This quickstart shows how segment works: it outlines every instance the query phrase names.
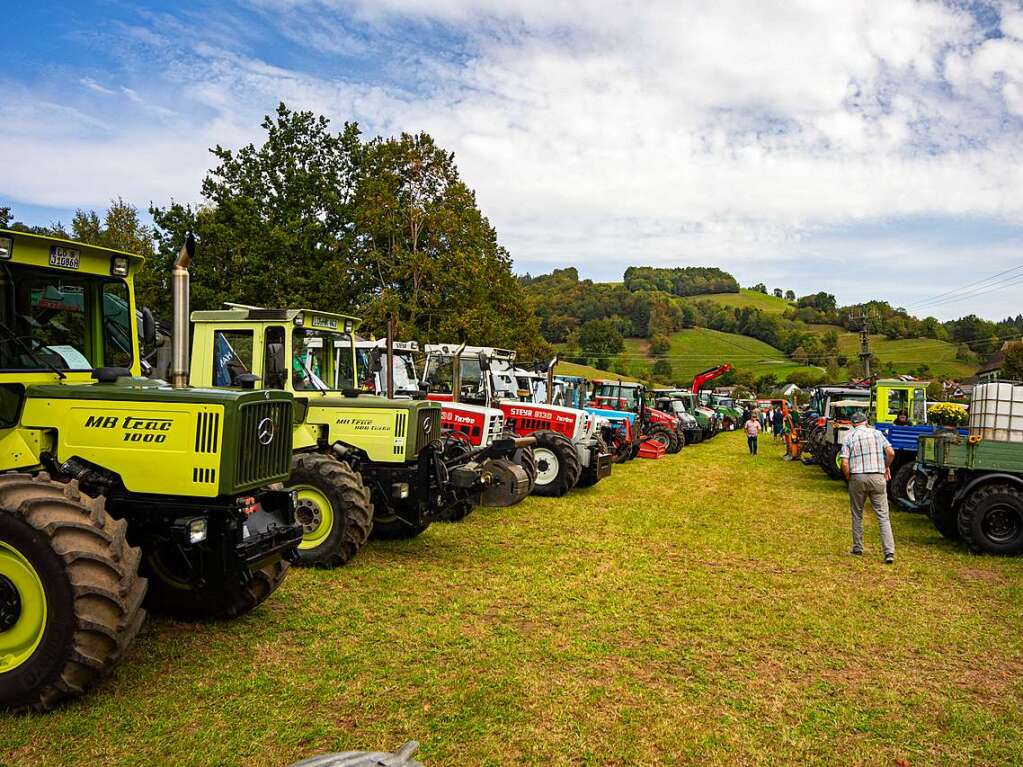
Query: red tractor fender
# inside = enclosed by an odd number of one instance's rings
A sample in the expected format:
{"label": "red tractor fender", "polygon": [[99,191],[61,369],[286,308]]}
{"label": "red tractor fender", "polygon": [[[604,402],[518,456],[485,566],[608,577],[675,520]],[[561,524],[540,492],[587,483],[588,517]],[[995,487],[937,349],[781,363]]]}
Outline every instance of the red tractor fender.
{"label": "red tractor fender", "polygon": [[647,410],[649,421],[657,423],[663,423],[674,429],[677,428],[678,420],[675,416],[652,408],[647,408]]}

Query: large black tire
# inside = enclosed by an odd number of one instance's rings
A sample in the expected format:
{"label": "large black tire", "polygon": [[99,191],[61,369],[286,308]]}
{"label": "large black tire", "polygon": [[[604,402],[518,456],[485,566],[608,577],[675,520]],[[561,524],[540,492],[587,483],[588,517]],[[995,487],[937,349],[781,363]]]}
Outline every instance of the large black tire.
{"label": "large black tire", "polygon": [[[285,486],[299,491],[299,499],[296,505],[296,520],[303,525],[304,537],[296,552],[295,565],[328,569],[343,565],[352,559],[368,539],[373,525],[373,506],[370,495],[361,478],[349,465],[330,456],[316,453],[301,453],[293,456],[290,476]],[[322,508],[325,501],[330,508]]]}
{"label": "large black tire", "polygon": [[147,597],[147,606],[150,612],[164,614],[180,619],[204,621],[237,618],[251,611],[269,597],[282,583],[290,566],[286,561],[278,560],[268,563],[253,571],[239,570],[209,576],[199,585],[185,583],[176,577],[173,570],[173,557],[165,549],[146,553],[144,562],[150,585]]}
{"label": "large black tire", "polygon": [[960,539],[958,524],[958,511],[953,502],[955,491],[954,487],[949,486],[943,482],[939,482],[934,488],[931,495],[928,515],[937,531],[944,537],[954,541]]}
{"label": "large black tire", "polygon": [[121,660],[134,641],[146,616],[142,605],[148,583],[139,574],[140,550],[125,543],[126,522],[109,517],[102,497],[92,498],[80,492],[76,481],[66,484],[51,481],[47,475],[8,474],[0,477],[0,601],[4,620],[12,631],[20,620],[29,618],[22,596],[13,581],[2,574],[4,566],[23,566],[26,561],[40,583],[46,610],[37,647],[18,665],[0,676],[0,707],[46,711],[64,699],[82,695]]}
{"label": "large black tire", "polygon": [[829,477],[836,480],[843,479],[842,473],[838,463],[838,458],[840,454],[840,450],[836,445],[826,444],[822,452],[822,459],[821,466]]}
{"label": "large black tire", "polygon": [[960,505],[958,521],[959,530],[964,540],[973,551],[1004,556],[1023,554],[1023,491],[1017,486],[1005,483],[992,483],[983,485],[970,493]]}
{"label": "large black tire", "polygon": [[537,471],[536,459],[532,447],[518,448],[512,456],[512,462],[521,467],[526,474],[529,480],[529,487],[527,495],[532,493],[536,483]]}
{"label": "large black tire", "polygon": [[916,502],[917,474],[914,462],[908,461],[900,466],[894,473],[888,484],[888,495],[895,507],[901,510],[910,511],[915,510],[905,501]]}
{"label": "large black tire", "polygon": [[647,435],[650,440],[664,445],[666,453],[677,453],[679,449],[676,432],[663,424],[653,424],[647,431]]}
{"label": "large black tire", "polygon": [[545,497],[561,497],[575,487],[581,473],[581,468],[574,444],[562,434],[545,430],[532,433],[536,440],[533,452],[537,467],[536,478],[532,494]]}

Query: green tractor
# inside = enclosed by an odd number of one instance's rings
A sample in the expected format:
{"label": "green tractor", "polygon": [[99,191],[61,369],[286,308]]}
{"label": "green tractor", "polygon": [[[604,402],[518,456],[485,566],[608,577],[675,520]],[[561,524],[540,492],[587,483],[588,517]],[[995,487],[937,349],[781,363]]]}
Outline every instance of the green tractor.
{"label": "green tractor", "polygon": [[372,533],[377,538],[396,539],[418,537],[434,520],[460,520],[476,506],[509,506],[528,495],[530,478],[509,458],[530,441],[499,436],[477,449],[442,432],[441,403],[373,395],[357,388],[355,332],[361,321],[349,316],[303,309],[269,309],[231,305],[223,310],[193,312],[193,384],[217,388],[245,387],[294,393],[297,411],[293,440],[295,452],[287,485],[297,492],[297,516],[305,531],[295,563],[330,568],[349,561]]}
{"label": "green tractor", "polygon": [[294,519],[294,494],[279,488],[291,468],[293,401],[288,393],[188,389],[188,266],[195,250],[190,236],[172,272],[176,326],[185,330],[175,338],[171,384],[141,377],[138,317],[148,345],[156,335],[151,313],[136,311],[133,280],[143,260],[130,254],[49,237],[0,230],[0,522],[0,707],[48,710],[63,699],[83,694],[128,653],[148,610],[194,619],[232,618],[252,610],[281,584],[302,531]]}

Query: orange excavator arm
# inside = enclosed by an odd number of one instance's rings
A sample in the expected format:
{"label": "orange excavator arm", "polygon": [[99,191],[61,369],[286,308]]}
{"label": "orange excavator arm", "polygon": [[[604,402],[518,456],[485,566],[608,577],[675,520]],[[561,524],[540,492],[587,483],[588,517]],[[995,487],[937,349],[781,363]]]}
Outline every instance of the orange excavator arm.
{"label": "orange excavator arm", "polygon": [[700,373],[695,376],[690,390],[695,394],[699,393],[703,386],[711,381],[724,375],[732,371],[733,367],[729,362],[724,364],[711,368]]}

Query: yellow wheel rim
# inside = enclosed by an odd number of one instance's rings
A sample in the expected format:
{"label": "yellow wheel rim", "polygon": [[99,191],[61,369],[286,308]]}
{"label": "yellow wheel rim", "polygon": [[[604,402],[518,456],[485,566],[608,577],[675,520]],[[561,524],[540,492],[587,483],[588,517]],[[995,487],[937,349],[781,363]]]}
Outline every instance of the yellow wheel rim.
{"label": "yellow wheel rim", "polygon": [[0,630],[0,674],[11,671],[26,662],[33,654],[41,642],[46,628],[47,617],[46,594],[38,574],[26,557],[6,542],[0,541],[0,591],[3,595],[7,618],[14,621],[6,630]]}
{"label": "yellow wheel rim", "polygon": [[332,506],[324,494],[315,488],[307,485],[299,485],[292,488],[297,491],[296,518],[303,526],[304,532],[303,537],[298,546],[299,550],[313,549],[323,544],[332,531],[334,524],[334,514]]}

